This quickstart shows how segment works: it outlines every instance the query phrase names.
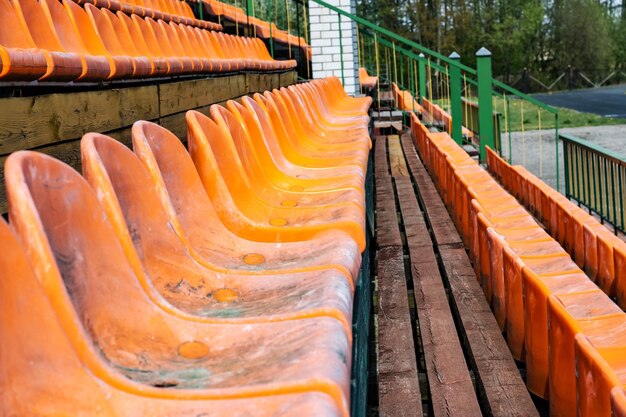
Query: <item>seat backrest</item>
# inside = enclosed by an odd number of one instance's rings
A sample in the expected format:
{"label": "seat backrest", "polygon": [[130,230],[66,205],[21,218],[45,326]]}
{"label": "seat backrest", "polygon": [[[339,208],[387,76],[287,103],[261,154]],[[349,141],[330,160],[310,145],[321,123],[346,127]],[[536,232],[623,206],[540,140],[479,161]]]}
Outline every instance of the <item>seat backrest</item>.
{"label": "seat backrest", "polygon": [[[75,33],[81,38],[86,49],[91,55],[110,55],[102,40],[96,30],[87,12],[72,0],[63,0],[63,4],[71,20]],[[41,0],[44,1],[48,1],[48,7],[52,10],[53,6],[50,4],[56,2],[56,0]]]}
{"label": "seat backrest", "polygon": [[2,20],[0,24],[0,46],[7,48],[22,48],[26,49],[31,48],[36,48],[35,43],[29,32],[25,30],[23,26],[18,19],[18,15],[9,0],[0,0],[0,15]]}
{"label": "seat backrest", "polygon": [[124,53],[133,56],[138,56],[142,55],[137,50],[136,43],[142,43],[142,38],[141,34],[137,34],[137,38],[132,37],[119,16],[106,9],[100,9],[101,14],[105,17],[114,31]]}
{"label": "seat backrest", "polygon": [[[227,194],[222,193],[223,198],[214,202],[208,196],[215,195],[227,189],[222,178],[211,173],[206,177],[212,180],[210,184],[202,181],[191,157],[179,139],[170,131],[154,123],[143,121],[134,123],[132,130],[134,151],[147,169],[158,192],[163,206],[166,210],[170,219],[179,219],[171,223],[180,236],[187,236],[191,242],[194,235],[206,233],[222,233],[225,228],[218,219],[216,209],[221,206],[234,204]],[[196,146],[194,138],[188,135],[189,148]],[[211,159],[206,167],[217,167],[215,160]],[[207,158],[213,158],[213,154],[208,153]],[[189,129],[189,113],[186,117]]]}
{"label": "seat backrest", "polygon": [[105,416],[114,416],[112,412],[107,414],[109,407],[100,386],[94,383],[89,373],[85,370],[68,339],[52,305],[37,278],[26,254],[25,246],[5,222],[0,218],[0,303],[3,312],[0,316],[0,336],[4,342],[0,362],[3,376],[0,380],[1,399],[0,414],[33,415],[34,410],[58,411],[65,410],[69,413],[79,410],[102,410]]}
{"label": "seat backrest", "polygon": [[100,9],[90,4],[85,4],[85,10],[108,52],[112,55],[127,55],[128,53],[125,47],[123,47],[113,26],[105,14],[106,9]]}
{"label": "seat backrest", "polygon": [[154,56],[153,53],[145,41],[144,36],[138,24],[137,24],[126,14],[118,10],[116,13],[117,18],[121,26],[120,29],[115,29],[124,32],[123,38],[124,36],[125,42],[129,39],[133,42],[136,50],[138,54],[149,57]]}
{"label": "seat backrest", "polygon": [[132,22],[135,29],[140,31],[146,44],[149,49],[152,56],[158,57],[162,57],[167,55],[162,48],[160,43],[154,31],[148,22],[148,20],[145,20],[136,15],[132,15],[130,18]]}
{"label": "seat backrest", "polygon": [[[144,269],[159,292],[169,301],[185,296],[171,290],[181,282],[194,288],[202,287],[211,288],[207,279],[209,274],[202,273],[183,243],[171,226],[173,222],[178,223],[177,217],[170,220],[162,204],[156,187],[152,186],[153,180],[142,163],[130,149],[114,139],[101,134],[89,133],[81,139],[81,149],[83,174],[99,197],[100,202],[105,210],[120,243],[137,276],[142,276]],[[176,282],[172,282],[171,277],[176,277]]]}
{"label": "seat backrest", "polygon": [[20,21],[22,23],[24,30],[29,32],[36,46],[51,51],[65,51],[60,40],[52,27],[51,22],[46,16],[42,8],[36,0],[12,0],[14,6]]}
{"label": "seat backrest", "polygon": [[[163,328],[162,313],[147,297],[124,254],[105,213],[98,201],[96,194],[83,177],[69,166],[51,157],[36,152],[22,151],[12,154],[7,160],[5,170],[9,215],[20,237],[28,240],[27,253],[35,274],[48,296],[73,343],[83,354],[87,350],[92,352],[94,342],[113,364],[124,367],[140,367],[139,358],[127,353],[126,346],[148,339],[157,346],[163,342],[165,347],[172,339],[173,335],[169,328]],[[103,365],[91,358],[90,367]],[[146,318],[144,320],[128,320],[129,316]]]}

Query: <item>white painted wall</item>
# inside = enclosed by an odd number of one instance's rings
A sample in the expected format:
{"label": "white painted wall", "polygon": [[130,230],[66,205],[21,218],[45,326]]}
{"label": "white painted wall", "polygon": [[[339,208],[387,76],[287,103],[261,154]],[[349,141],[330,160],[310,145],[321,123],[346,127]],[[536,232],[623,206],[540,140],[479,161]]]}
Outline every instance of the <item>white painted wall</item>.
{"label": "white painted wall", "polygon": [[[357,36],[356,23],[345,17],[341,16],[341,35],[339,31],[339,21],[338,14],[309,0],[309,8],[310,42],[312,49],[312,72],[313,78],[321,78],[334,75],[341,80],[341,63],[343,59],[345,89],[348,94],[354,94],[359,93]],[[354,14],[356,13],[356,7],[355,0],[324,0],[328,3]],[[340,36],[343,49],[343,57],[340,52]]]}

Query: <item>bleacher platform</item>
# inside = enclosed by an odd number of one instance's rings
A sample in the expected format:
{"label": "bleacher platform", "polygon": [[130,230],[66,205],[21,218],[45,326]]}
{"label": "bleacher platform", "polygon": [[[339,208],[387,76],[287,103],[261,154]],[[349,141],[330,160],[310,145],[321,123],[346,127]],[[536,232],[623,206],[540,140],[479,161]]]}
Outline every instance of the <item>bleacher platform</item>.
{"label": "bleacher platform", "polygon": [[512,164],[489,146],[482,162],[465,148],[481,141],[480,134],[465,127],[454,141],[451,114],[433,100],[400,88],[399,84],[356,65],[345,70],[360,77],[361,94],[348,95],[345,89],[360,86],[330,75],[310,80],[312,49],[303,39],[238,7],[214,0],[0,0],[0,282],[0,416],[205,417],[524,416],[626,417],[626,241],[524,168]]}

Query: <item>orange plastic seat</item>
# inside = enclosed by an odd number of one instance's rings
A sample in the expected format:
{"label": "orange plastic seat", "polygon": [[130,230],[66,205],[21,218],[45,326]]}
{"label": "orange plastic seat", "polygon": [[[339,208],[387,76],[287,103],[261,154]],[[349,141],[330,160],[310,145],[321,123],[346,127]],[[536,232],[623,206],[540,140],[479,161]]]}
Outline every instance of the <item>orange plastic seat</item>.
{"label": "orange plastic seat", "polygon": [[[80,58],[83,68],[81,75],[77,79],[77,81],[100,81],[109,78],[111,71],[109,60],[105,56],[99,55],[94,55],[88,51],[80,36],[76,31],[69,15],[65,7],[59,2],[55,0],[42,0],[38,3],[34,0],[21,0],[20,5],[26,21],[29,26],[36,26],[38,35],[34,36],[45,36],[49,43],[53,38],[57,38],[63,50],[78,54]],[[49,27],[54,33],[45,33],[45,26]],[[42,15],[49,24],[40,23]]]}
{"label": "orange plastic seat", "polygon": [[[68,15],[73,25],[74,33],[79,36],[89,54],[93,55],[106,57],[110,67],[110,73],[108,79],[113,79],[126,78],[132,76],[134,69],[134,64],[130,57],[125,55],[115,55],[110,53],[105,46],[102,39],[96,30],[89,14],[82,8],[71,0],[63,0],[63,4]],[[53,9],[55,0],[42,0],[48,2],[49,9]],[[68,30],[68,28],[64,28],[61,30]]]}
{"label": "orange plastic seat", "polygon": [[281,88],[281,90],[273,90],[274,97],[280,101],[279,106],[279,110],[283,113],[284,117],[289,117],[298,134],[308,137],[312,142],[324,145],[331,145],[336,144],[349,145],[355,149],[362,149],[367,153],[371,148],[371,140],[369,136],[368,128],[366,124],[359,128],[347,129],[331,127],[324,128],[311,120],[304,106],[298,101],[294,92],[286,88]]}
{"label": "orange plastic seat", "polygon": [[[335,189],[327,187],[328,181],[321,180],[321,184],[316,185],[314,181],[302,181],[296,177],[290,177],[279,171],[271,159],[267,157],[267,149],[263,149],[263,132],[257,121],[256,114],[239,103],[231,100],[227,102],[226,107],[216,106],[211,108],[211,112],[218,112],[224,114],[224,119],[234,117],[241,126],[236,129],[230,129],[232,138],[243,165],[249,177],[257,180],[258,187],[264,191],[263,195],[267,196],[272,201],[280,201],[282,206],[302,207],[309,206],[327,206],[333,204],[352,203],[364,211],[365,206],[364,191],[353,188]],[[314,191],[304,188],[309,185],[318,189]],[[264,155],[257,155],[258,148]],[[228,112],[233,116],[228,116],[224,112]],[[256,141],[258,146],[253,145]]]}
{"label": "orange plastic seat", "polygon": [[539,275],[525,267],[523,273],[524,318],[525,332],[525,352],[527,379],[527,384],[530,391],[542,398],[549,399],[548,373],[549,327],[547,314],[548,306],[548,297],[552,294],[570,294],[594,291],[598,289],[581,271],[572,273],[549,275]]}
{"label": "orange plastic seat", "polygon": [[[193,72],[194,67],[194,63],[192,59],[183,55],[182,51],[176,49],[177,45],[173,41],[173,36],[171,32],[171,28],[162,21],[157,22],[151,18],[146,18],[147,23],[158,43],[159,47],[164,55],[172,60],[177,62],[175,70],[178,73],[188,74]],[[170,75],[172,72],[172,68],[170,65]]]}
{"label": "orange plastic seat", "polygon": [[148,58],[143,56],[138,56],[132,40],[124,38],[120,39],[120,35],[124,36],[124,32],[119,27],[117,31],[110,18],[111,17],[116,20],[119,26],[119,21],[114,14],[106,9],[100,9],[90,4],[86,4],[85,9],[101,40],[106,49],[111,56],[124,57],[131,61],[133,68],[132,76],[138,78],[143,78],[149,76],[152,70],[152,66]]}
{"label": "orange plastic seat", "polygon": [[[177,391],[151,388],[145,393],[136,385],[119,375],[109,378],[101,372],[90,370],[89,360],[104,363],[100,353],[93,344],[85,343],[79,354],[72,345],[72,338],[82,336],[86,330],[80,326],[78,317],[73,321],[65,321],[63,326],[44,289],[33,272],[21,243],[5,223],[0,219],[0,276],[0,302],[3,308],[1,336],[4,342],[0,363],[5,376],[1,379],[0,413],[8,415],[91,415],[95,410],[103,417],[135,416],[140,415],[148,417],[202,415],[209,417],[223,416],[235,409],[242,413],[271,417],[285,416],[285,410],[291,415],[337,417],[343,414],[329,395],[317,392],[239,399],[200,400],[171,398]],[[165,398],[154,396],[155,392],[162,393]]]}
{"label": "orange plastic seat", "polygon": [[9,0],[0,0],[0,16],[2,16],[2,24],[0,24],[0,79],[5,80],[11,80],[30,81],[38,79],[49,72],[46,51],[38,49],[29,33],[21,25],[15,10],[12,6]]}
{"label": "orange plastic seat", "polygon": [[615,273],[617,278],[615,286],[615,291],[617,303],[621,308],[626,308],[626,247],[623,245],[619,245],[614,247],[614,253]]}
{"label": "orange plastic seat", "polygon": [[[221,221],[220,211],[228,212],[237,210],[220,176],[209,176],[205,177],[206,185],[212,184],[211,193],[207,193],[191,158],[178,138],[166,129],[150,122],[137,122],[133,127],[133,149],[147,168],[152,178],[153,186],[158,189],[163,204],[178,235],[185,241],[193,256],[203,265],[212,269],[227,262],[228,268],[259,273],[285,273],[334,269],[341,271],[352,286],[358,274],[361,259],[356,242],[346,234],[336,231],[330,231],[320,234],[313,240],[302,242],[270,243],[245,240],[231,232]],[[189,144],[193,156],[195,143],[190,140]]]}
{"label": "orange plastic seat", "polygon": [[154,39],[148,39],[145,35],[146,32],[142,31],[139,21],[144,22],[143,20],[135,21],[125,13],[118,11],[116,14],[118,19],[118,23],[111,19],[112,23],[117,26],[118,35],[126,39],[125,43],[132,39],[138,55],[146,56],[150,60],[151,66],[150,76],[163,76],[168,74],[169,70],[169,66],[167,60],[158,49],[153,46],[157,41]]}
{"label": "orange plastic seat", "polygon": [[368,90],[372,90],[377,87],[376,86],[378,82],[378,77],[368,75],[366,68],[360,67],[359,70],[359,80],[361,88],[364,88]]}
{"label": "orange plastic seat", "polygon": [[613,334],[608,345],[599,346],[582,334],[578,334],[575,339],[577,383],[577,398],[576,407],[578,416],[585,417],[612,417],[611,406],[611,391],[616,387],[623,387],[626,380],[626,338],[623,334]]}
{"label": "orange plastic seat", "polygon": [[[221,177],[235,205],[233,210],[218,211],[222,222],[237,235],[254,241],[281,242],[290,242],[310,240],[323,231],[332,230],[345,232],[356,241],[361,251],[365,250],[365,218],[361,208],[354,205],[333,205],[326,210],[296,206],[292,208],[275,205],[258,197],[252,178],[247,178],[235,150],[226,146],[232,142],[228,128],[233,128],[236,124],[227,127],[224,122],[217,123],[195,111],[189,111],[186,116],[188,125],[188,138],[192,157],[209,195],[213,201],[228,198],[218,194],[214,195],[212,183],[216,180],[210,177]],[[213,119],[219,120],[218,115],[212,112]]]}
{"label": "orange plastic seat", "polygon": [[321,145],[316,145],[311,143],[303,138],[294,137],[295,133],[290,120],[283,118],[273,98],[270,94],[261,95],[255,94],[254,99],[265,106],[271,121],[280,147],[285,155],[285,157],[295,164],[313,168],[317,167],[322,168],[352,166],[358,167],[364,176],[367,170],[368,154],[361,150],[337,152],[333,152]]}
{"label": "orange plastic seat", "polygon": [[[325,317],[274,323],[242,324],[207,324],[183,319],[167,312],[151,301],[135,275],[94,192],[83,178],[70,167],[50,157],[32,152],[24,151],[11,154],[6,163],[7,192],[11,218],[21,238],[29,242],[28,257],[36,275],[78,355],[89,356],[89,367],[96,375],[152,397],[190,399],[225,399],[308,392],[321,392],[331,396],[344,416],[348,416],[350,345],[342,324],[333,318]],[[98,358],[87,352],[96,344],[102,356]]]}
{"label": "orange plastic seat", "polygon": [[[313,149],[319,149],[337,155],[354,155],[358,157],[367,156],[371,147],[370,142],[368,137],[349,143],[343,143],[339,142],[322,140],[315,135],[310,135],[302,128],[301,124],[297,122],[298,118],[290,112],[286,101],[277,89],[272,92],[267,91],[263,94],[268,100],[272,100],[290,132],[292,132],[298,137],[298,142]],[[366,123],[360,126],[367,127]]]}
{"label": "orange plastic seat", "polygon": [[[169,47],[167,40],[163,40],[160,30],[155,31],[148,21],[135,15],[130,16],[133,27],[140,32],[145,42],[149,52],[145,55],[151,56],[155,67],[160,67],[159,61],[163,60],[166,64],[166,75],[177,75],[183,72],[184,66],[182,59],[174,55]],[[158,73],[162,72],[159,69]]]}
{"label": "orange plastic seat", "polygon": [[598,228],[596,236],[597,237],[598,263],[598,271],[596,283],[607,295],[614,296],[617,282],[620,278],[616,273],[614,252],[616,247],[620,247],[626,251],[626,243],[614,234],[604,227]]}
{"label": "orange plastic seat", "polygon": [[621,309],[616,305],[599,289],[587,292],[570,294],[550,295],[548,302],[549,341],[549,355],[548,362],[549,368],[548,379],[551,416],[566,416],[575,415],[577,410],[576,401],[575,338],[578,333],[601,336],[613,333],[623,333],[626,328],[626,319]]}
{"label": "orange plastic seat", "polygon": [[[288,188],[305,191],[317,191],[331,189],[354,188],[362,192],[364,188],[365,175],[359,167],[353,166],[331,167],[309,167],[298,165],[287,159],[283,150],[289,152],[291,148],[281,148],[266,108],[263,103],[248,97],[243,97],[241,101],[244,107],[252,113],[262,130],[262,135],[257,139],[263,139],[251,141],[251,145],[255,147],[259,156],[265,159],[264,166],[271,168],[274,164],[284,174],[292,178],[298,178],[300,182]],[[276,127],[284,134],[284,125],[276,121]],[[298,158],[292,154],[293,160]]]}
{"label": "orange plastic seat", "polygon": [[[97,193],[123,249],[137,277],[150,279],[143,288],[154,287],[168,303],[200,320],[218,323],[261,322],[281,321],[322,316],[334,317],[343,323],[347,334],[351,335],[351,287],[344,275],[334,270],[269,275],[253,270],[240,270],[247,264],[240,262],[239,269],[229,269],[220,264],[220,269],[209,269],[199,264],[170,225],[170,220],[160,201],[157,190],[146,186],[151,183],[150,175],[134,153],[116,140],[100,134],[91,133],[82,137],[81,148],[84,175]],[[154,296],[155,303],[162,304],[160,297]]]}
{"label": "orange plastic seat", "polygon": [[367,126],[352,128],[344,128],[333,126],[324,127],[318,124],[312,119],[310,114],[298,95],[292,90],[282,87],[280,93],[289,112],[295,123],[299,123],[307,135],[322,143],[352,143],[367,142],[369,148],[371,148],[371,140],[369,136],[369,131]]}
{"label": "orange plastic seat", "polygon": [[[36,0],[13,0],[13,5],[17,16],[25,35],[30,34],[36,47],[46,51],[45,54],[47,61],[48,71],[39,79],[42,81],[46,80],[63,81],[72,81],[80,78],[84,70],[82,57],[75,53],[66,51],[61,44],[52,27],[50,22],[46,17]],[[3,15],[3,19],[8,19],[11,17]]]}

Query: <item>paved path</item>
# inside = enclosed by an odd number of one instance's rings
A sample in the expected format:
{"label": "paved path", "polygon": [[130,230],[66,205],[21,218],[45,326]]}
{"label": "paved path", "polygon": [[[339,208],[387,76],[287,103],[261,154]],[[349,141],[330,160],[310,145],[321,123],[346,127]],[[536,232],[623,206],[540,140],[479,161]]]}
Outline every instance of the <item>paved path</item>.
{"label": "paved path", "polygon": [[626,84],[596,88],[567,91],[554,93],[536,94],[532,96],[550,105],[568,108],[582,112],[592,113],[607,117],[622,118],[626,118]]}

